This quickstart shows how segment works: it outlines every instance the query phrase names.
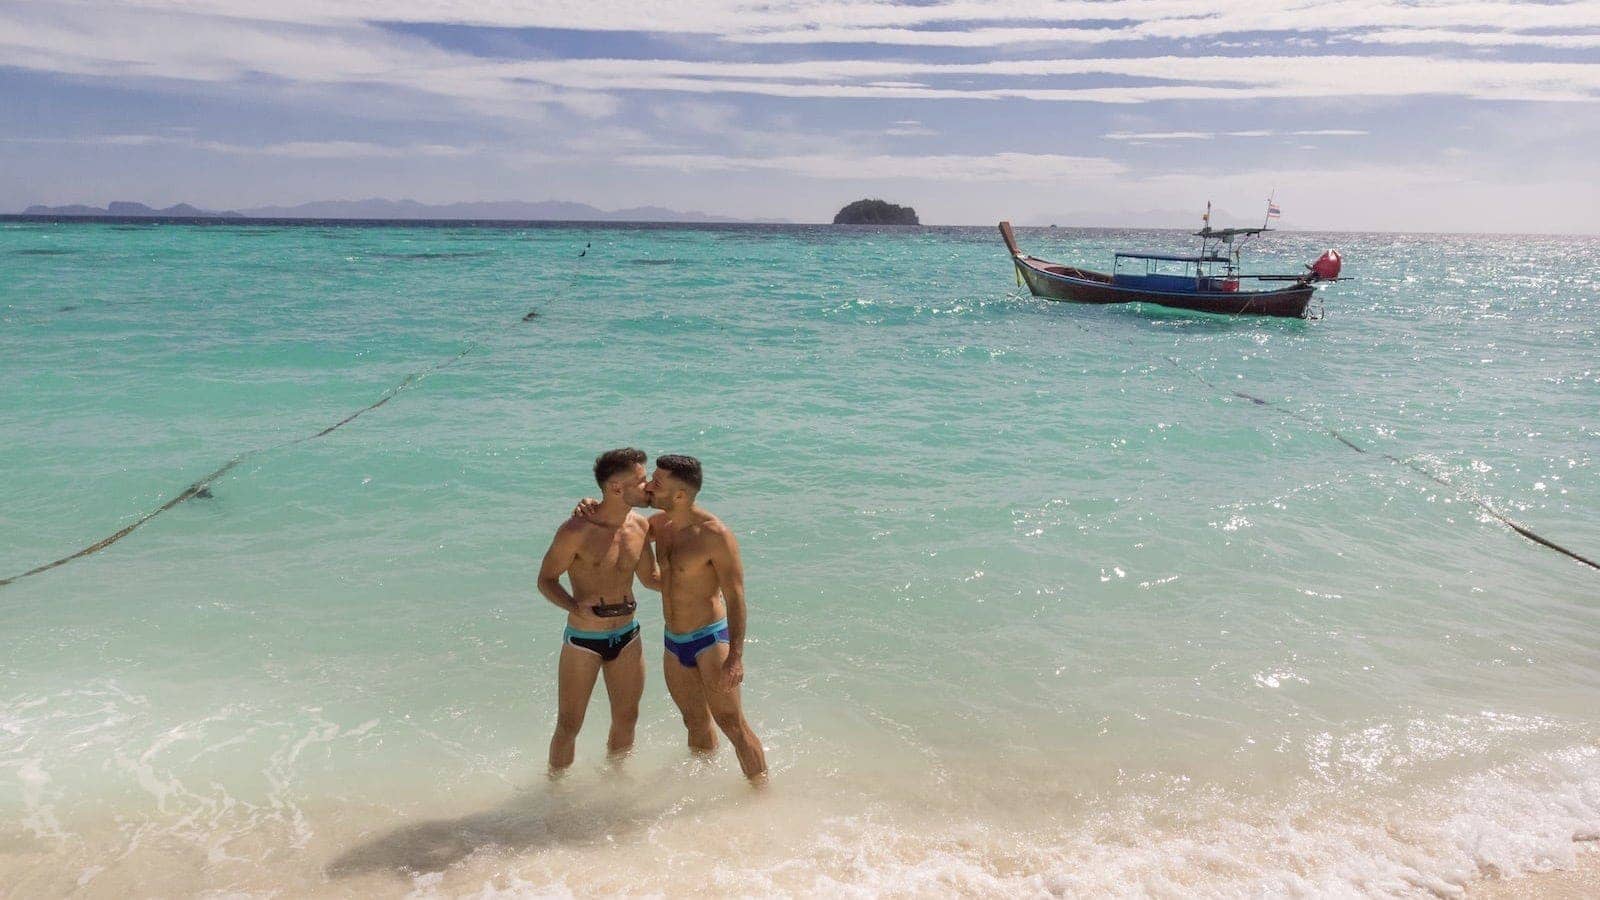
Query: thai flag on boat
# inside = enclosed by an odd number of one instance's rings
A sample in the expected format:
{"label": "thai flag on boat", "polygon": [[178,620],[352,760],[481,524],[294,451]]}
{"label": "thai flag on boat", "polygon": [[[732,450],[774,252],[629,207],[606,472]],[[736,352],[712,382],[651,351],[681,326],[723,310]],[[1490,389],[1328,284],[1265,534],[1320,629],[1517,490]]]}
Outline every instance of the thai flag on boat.
{"label": "thai flag on boat", "polygon": [[1268,204],[1267,213],[1268,219],[1280,217],[1281,213],[1280,209],[1273,201],[1269,200]]}

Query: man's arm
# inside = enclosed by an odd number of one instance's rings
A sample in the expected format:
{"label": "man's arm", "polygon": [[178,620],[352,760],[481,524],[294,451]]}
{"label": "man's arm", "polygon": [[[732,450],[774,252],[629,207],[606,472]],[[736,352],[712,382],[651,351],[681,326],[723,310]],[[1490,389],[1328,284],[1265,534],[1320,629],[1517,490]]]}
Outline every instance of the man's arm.
{"label": "man's arm", "polygon": [[640,558],[636,566],[636,574],[640,581],[646,588],[660,593],[662,589],[662,584],[659,570],[653,549],[648,519],[646,525],[646,541]]}
{"label": "man's arm", "polygon": [[721,539],[711,557],[711,563],[718,577],[719,586],[725,601],[729,631],[729,654],[724,665],[719,687],[723,691],[731,690],[742,682],[744,672],[742,660],[747,619],[742,562],[737,542],[732,533],[724,526],[717,531]]}
{"label": "man's arm", "polygon": [[560,578],[570,567],[576,556],[579,543],[579,528],[570,520],[558,529],[542,561],[536,585],[540,593],[552,603],[570,613],[578,611],[578,603],[561,583]]}

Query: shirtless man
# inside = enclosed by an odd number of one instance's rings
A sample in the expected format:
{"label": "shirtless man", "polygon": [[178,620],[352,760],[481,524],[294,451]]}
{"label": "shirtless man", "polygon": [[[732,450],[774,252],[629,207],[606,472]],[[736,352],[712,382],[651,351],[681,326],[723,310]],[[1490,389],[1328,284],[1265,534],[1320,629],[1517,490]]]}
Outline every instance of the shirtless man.
{"label": "shirtless man", "polygon": [[[648,589],[660,590],[654,556],[649,544],[647,519],[632,508],[648,504],[644,463],[647,455],[634,448],[607,451],[595,460],[594,475],[603,495],[588,517],[573,517],[559,527],[541,565],[538,580],[539,593],[568,613],[558,665],[558,719],[549,750],[550,773],[559,774],[574,762],[575,745],[598,674],[603,673],[612,713],[607,749],[614,758],[632,747],[645,675],[632,587],[635,574]],[[559,582],[564,572],[571,582],[571,593]]]}
{"label": "shirtless man", "polygon": [[763,778],[767,770],[763,747],[743,715],[739,686],[743,679],[743,652],[747,619],[741,558],[735,537],[720,520],[694,503],[703,479],[699,461],[685,455],[658,456],[655,470],[646,488],[652,506],[662,511],[649,519],[650,536],[659,557],[666,634],[663,667],[669,692],[681,711],[691,750],[708,753],[716,748],[713,720],[733,744],[744,774],[753,781]]}

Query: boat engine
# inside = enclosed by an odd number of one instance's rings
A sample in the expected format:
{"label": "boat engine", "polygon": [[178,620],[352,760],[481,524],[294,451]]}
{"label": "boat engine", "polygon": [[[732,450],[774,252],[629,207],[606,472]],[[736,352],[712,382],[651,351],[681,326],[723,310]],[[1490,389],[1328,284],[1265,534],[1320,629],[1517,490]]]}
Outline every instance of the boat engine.
{"label": "boat engine", "polygon": [[1310,281],[1327,280],[1337,280],[1342,267],[1342,257],[1338,250],[1328,249],[1314,262],[1308,265]]}

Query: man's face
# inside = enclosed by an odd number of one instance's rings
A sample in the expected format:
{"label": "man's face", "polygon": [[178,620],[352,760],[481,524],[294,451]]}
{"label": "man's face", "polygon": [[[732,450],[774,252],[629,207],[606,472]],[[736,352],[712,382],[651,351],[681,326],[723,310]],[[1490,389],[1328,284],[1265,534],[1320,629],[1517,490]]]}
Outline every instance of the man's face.
{"label": "man's face", "polygon": [[642,507],[650,505],[650,497],[647,491],[646,475],[644,465],[635,463],[628,469],[614,475],[610,483],[613,487],[620,487],[622,499],[631,507]]}
{"label": "man's face", "polygon": [[670,510],[680,488],[671,474],[656,468],[645,488],[648,498],[649,505],[657,509]]}

